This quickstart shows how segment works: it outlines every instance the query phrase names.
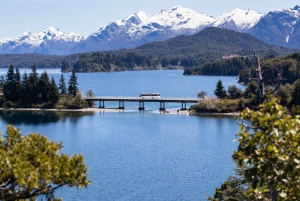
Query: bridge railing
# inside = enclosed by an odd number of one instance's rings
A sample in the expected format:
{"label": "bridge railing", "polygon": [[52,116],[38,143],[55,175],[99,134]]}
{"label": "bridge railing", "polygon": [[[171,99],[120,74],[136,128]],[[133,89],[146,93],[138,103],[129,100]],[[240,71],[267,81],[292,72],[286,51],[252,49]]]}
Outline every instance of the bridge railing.
{"label": "bridge railing", "polygon": [[192,98],[174,97],[169,97],[151,98],[134,97],[118,96],[95,96],[91,97],[82,97],[87,100],[91,99],[106,100],[142,100],[160,100],[165,101],[169,100],[188,101],[197,101],[201,99],[197,98]]}

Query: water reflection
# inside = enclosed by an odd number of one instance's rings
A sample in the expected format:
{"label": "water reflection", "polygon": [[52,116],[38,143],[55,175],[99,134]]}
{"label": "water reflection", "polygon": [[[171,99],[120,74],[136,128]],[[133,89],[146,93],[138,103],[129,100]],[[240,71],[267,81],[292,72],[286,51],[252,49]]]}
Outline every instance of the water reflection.
{"label": "water reflection", "polygon": [[23,124],[28,125],[37,125],[51,123],[55,123],[60,121],[64,122],[68,120],[73,123],[75,123],[81,118],[84,116],[92,116],[96,113],[92,112],[64,112],[60,111],[56,112],[50,111],[19,111],[4,110],[0,111],[0,118],[4,123],[8,124],[19,125]]}

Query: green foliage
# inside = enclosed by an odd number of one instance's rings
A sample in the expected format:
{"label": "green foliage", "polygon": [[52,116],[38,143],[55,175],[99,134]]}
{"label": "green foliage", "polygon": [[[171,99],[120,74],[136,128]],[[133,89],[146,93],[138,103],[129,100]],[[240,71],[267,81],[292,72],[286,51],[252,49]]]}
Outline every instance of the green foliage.
{"label": "green foliage", "polygon": [[287,84],[285,85],[281,85],[276,92],[276,97],[279,97],[280,99],[280,104],[284,106],[288,106],[290,105],[291,97],[292,99],[291,95],[293,91],[293,85]]}
{"label": "green foliage", "polygon": [[68,83],[69,84],[68,89],[68,94],[72,94],[74,97],[75,99],[76,94],[78,91],[77,84],[78,86],[77,77],[74,69],[72,69],[72,73],[70,77],[70,79]]}
{"label": "green foliage", "polygon": [[242,97],[242,92],[243,94],[242,90],[235,85],[230,85],[232,86],[229,86],[227,91],[228,93],[228,98],[232,99],[236,99]]}
{"label": "green foliage", "polygon": [[65,154],[60,153],[62,149],[62,143],[56,143],[37,133],[29,133],[28,136],[23,136],[18,129],[8,124],[6,134],[4,137],[0,136],[0,200],[17,200],[28,199],[35,200],[38,196],[52,194],[57,189],[63,186],[75,187],[79,188],[86,187],[90,182],[87,178],[87,169],[85,165],[83,156],[75,154],[71,157]]}
{"label": "green foliage", "polygon": [[3,91],[4,95],[2,101],[6,100],[1,105],[6,108],[17,107],[31,107],[48,108],[52,108],[58,100],[59,98],[58,90],[55,82],[53,78],[50,82],[46,71],[42,73],[39,78],[38,74],[36,70],[36,65],[33,65],[31,72],[28,77],[26,71],[21,81],[21,79],[19,71],[17,67],[14,73],[14,68],[11,64],[11,66],[8,70],[7,74],[7,78],[5,82]]}
{"label": "green foliage", "polygon": [[243,109],[242,107],[241,109],[241,100],[237,99],[233,100],[229,99],[220,99],[206,98],[206,99],[199,101],[197,105],[193,106],[191,109],[197,111],[195,112],[210,113],[225,113],[236,112]]}
{"label": "green foliage", "polygon": [[270,102],[266,102],[259,106],[259,111],[255,112],[246,108],[242,113],[241,117],[242,119],[251,123],[252,124],[248,126],[242,123],[238,135],[239,146],[237,151],[234,154],[240,165],[245,165],[247,168],[244,175],[246,180],[251,183],[251,187],[247,190],[246,195],[251,196],[257,199],[270,198],[274,199],[278,196],[277,200],[298,200],[300,193],[299,189],[300,187],[300,143],[300,122],[299,115],[293,118],[284,111],[280,105],[278,105],[276,100],[271,100]]}
{"label": "green foliage", "polygon": [[6,100],[16,101],[17,100],[16,89],[16,84],[14,67],[15,66],[11,65],[10,66],[8,69],[6,76],[6,81],[4,85],[3,92],[4,96]]}
{"label": "green foliage", "polygon": [[0,59],[1,63],[0,64],[0,68],[7,68],[11,65],[20,67],[21,68],[31,68],[32,64],[36,63],[37,68],[42,68],[40,69],[47,68],[61,68],[62,64],[63,61],[68,62],[71,64],[78,60],[78,59],[81,54],[76,54],[65,56],[49,55],[39,54],[29,53],[27,54],[0,54]]}
{"label": "green foliage", "polygon": [[66,94],[67,93],[67,89],[65,81],[64,75],[62,74],[59,81],[59,85],[58,89],[60,90],[60,94]]}
{"label": "green foliage", "polygon": [[208,197],[207,201],[208,200],[213,201],[245,201],[249,200],[250,201],[251,199],[246,198],[245,194],[244,196],[245,188],[244,180],[239,177],[233,176],[229,176],[228,180],[227,180],[223,183],[222,184],[220,188],[216,188],[216,190],[214,196],[215,197]]}
{"label": "green foliage", "polygon": [[71,66],[70,66],[68,61],[63,60],[62,62],[61,71],[62,72],[71,72],[72,69]]}
{"label": "green foliage", "polygon": [[294,83],[293,87],[294,85],[294,88],[292,92],[292,98],[290,104],[293,105],[300,105],[300,79],[299,79]]}
{"label": "green foliage", "polygon": [[243,58],[245,57],[236,57],[234,58],[218,60],[217,60],[213,62],[208,62],[204,64],[197,67],[191,68],[186,68],[183,74],[186,75],[214,75],[231,76],[238,75],[243,69],[247,69],[253,66],[253,63],[247,58],[249,57]]}
{"label": "green foliage", "polygon": [[[296,80],[300,78],[300,65],[298,62],[300,59],[300,55],[299,51],[284,57],[279,57],[271,59],[263,59],[261,62],[261,67],[263,71],[264,71],[268,70],[264,77],[264,80],[265,84],[269,84],[272,85],[277,84],[279,79],[279,75],[280,75],[286,80],[283,80],[283,84],[289,83],[290,84],[294,83]],[[247,83],[249,79],[250,78],[254,78],[256,77],[256,73],[254,68],[245,68],[240,72],[239,77],[239,81]]]}
{"label": "green foliage", "polygon": [[222,99],[225,98],[226,98],[227,94],[225,89],[224,91],[224,87],[222,82],[219,78],[219,80],[216,85],[216,91],[215,89],[214,93],[217,97],[218,98]]}
{"label": "green foliage", "polygon": [[74,96],[72,94],[62,95],[60,97],[58,102],[56,103],[55,108],[58,109],[77,109],[86,108],[90,106],[92,106],[92,103],[90,103],[91,105],[83,98],[82,93],[83,92],[80,92],[76,94],[75,99]]}

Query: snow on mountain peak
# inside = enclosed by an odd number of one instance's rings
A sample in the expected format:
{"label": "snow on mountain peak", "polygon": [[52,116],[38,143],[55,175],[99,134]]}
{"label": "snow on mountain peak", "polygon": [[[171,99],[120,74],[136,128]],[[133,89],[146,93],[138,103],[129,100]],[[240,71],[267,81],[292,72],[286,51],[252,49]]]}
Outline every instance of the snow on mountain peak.
{"label": "snow on mountain peak", "polygon": [[146,13],[142,11],[138,11],[136,14],[136,16],[138,16],[142,23],[143,22],[144,22],[150,18],[151,16]]}
{"label": "snow on mountain peak", "polygon": [[257,24],[257,23],[261,18],[264,14],[259,13],[255,11],[248,9],[249,10],[245,10],[237,8],[228,13],[224,13],[215,20],[212,24],[212,26],[218,27],[222,27],[225,23],[234,23],[233,27],[234,25],[239,30],[248,29],[252,27]]}
{"label": "snow on mountain peak", "polygon": [[192,30],[196,30],[208,25],[209,24],[214,21],[214,18],[204,14],[185,8],[181,6],[174,6],[168,9],[160,11],[151,17],[150,17],[145,21],[137,26],[130,29],[128,33],[129,33],[131,37],[138,37],[153,31],[169,29],[174,31],[185,30],[189,29]]}
{"label": "snow on mountain peak", "polygon": [[0,44],[3,44],[14,40],[10,38],[3,38],[1,39],[0,40]]}
{"label": "snow on mountain peak", "polygon": [[146,12],[139,11],[139,12],[132,14],[121,20],[117,20],[115,23],[120,26],[123,26],[127,24],[128,23],[132,24],[133,26],[136,25],[137,25],[147,20],[147,19],[151,16],[145,13]]}

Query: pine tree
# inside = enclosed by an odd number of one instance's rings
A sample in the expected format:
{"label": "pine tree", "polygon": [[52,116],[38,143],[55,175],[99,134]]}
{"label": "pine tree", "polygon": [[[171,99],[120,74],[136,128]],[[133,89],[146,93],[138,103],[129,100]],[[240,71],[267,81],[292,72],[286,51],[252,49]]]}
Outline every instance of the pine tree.
{"label": "pine tree", "polygon": [[27,75],[26,70],[22,78],[22,102],[24,106],[27,106],[29,102],[29,93],[31,86],[30,81]]}
{"label": "pine tree", "polygon": [[31,85],[28,92],[29,103],[32,104],[36,104],[38,101],[38,97],[39,93],[38,84],[39,79],[38,76],[36,64],[35,63],[32,67],[32,71],[29,76],[28,79],[29,77],[30,85]]}
{"label": "pine tree", "polygon": [[60,94],[66,94],[67,92],[67,90],[65,80],[64,75],[62,74],[59,81],[59,85],[58,89],[60,90]]}
{"label": "pine tree", "polygon": [[300,79],[299,79],[292,85],[294,85],[294,89],[292,93],[291,107],[293,104],[294,106],[299,105],[300,105]]}
{"label": "pine tree", "polygon": [[76,94],[78,91],[77,85],[78,85],[77,81],[77,77],[75,73],[74,69],[72,69],[72,75],[70,77],[69,83],[67,84],[69,84],[68,88],[68,92],[69,94],[73,94],[73,95],[75,99]]}
{"label": "pine tree", "polygon": [[22,98],[22,85],[20,72],[18,67],[16,67],[15,74],[15,95],[16,93],[15,101],[16,101],[20,102]]}
{"label": "pine tree", "polygon": [[50,87],[48,95],[48,99],[52,107],[58,102],[59,98],[59,92],[57,86],[53,77],[52,75],[52,77]]}
{"label": "pine tree", "polygon": [[9,65],[11,66],[9,67],[6,75],[6,79],[3,90],[3,93],[6,101],[10,101],[14,102],[16,100],[16,96],[15,91],[16,93],[15,80],[15,76],[14,67],[13,65]]}
{"label": "pine tree", "polygon": [[46,71],[44,71],[41,75],[39,79],[38,87],[39,91],[39,96],[41,104],[42,103],[47,103],[48,101],[48,95],[50,88],[51,85]]}
{"label": "pine tree", "polygon": [[218,97],[216,98],[221,98],[221,99],[226,97],[227,93],[226,95],[226,90],[224,90],[224,87],[222,82],[219,78],[219,80],[216,85],[216,91],[215,89],[214,94]]}

